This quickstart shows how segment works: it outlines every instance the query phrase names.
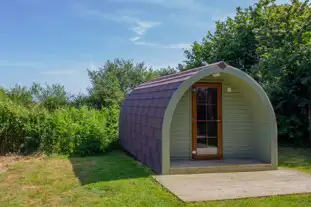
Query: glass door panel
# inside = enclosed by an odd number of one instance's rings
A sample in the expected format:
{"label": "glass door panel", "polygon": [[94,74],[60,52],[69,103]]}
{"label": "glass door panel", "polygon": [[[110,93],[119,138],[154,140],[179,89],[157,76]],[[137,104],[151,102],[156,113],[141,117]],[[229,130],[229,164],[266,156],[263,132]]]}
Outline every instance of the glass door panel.
{"label": "glass door panel", "polygon": [[195,107],[195,110],[193,110],[193,123],[195,132],[193,135],[193,153],[194,157],[206,155],[220,155],[219,147],[220,137],[219,128],[219,124],[221,124],[219,109],[218,107],[221,90],[221,85],[207,84],[201,85],[195,86],[193,91],[194,95],[193,100],[193,107]]}

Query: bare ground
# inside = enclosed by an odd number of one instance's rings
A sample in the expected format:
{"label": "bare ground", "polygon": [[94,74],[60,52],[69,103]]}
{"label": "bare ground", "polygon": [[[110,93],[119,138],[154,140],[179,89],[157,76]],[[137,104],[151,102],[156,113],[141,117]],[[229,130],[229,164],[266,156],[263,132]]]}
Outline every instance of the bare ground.
{"label": "bare ground", "polygon": [[8,155],[0,156],[0,173],[6,172],[8,170],[8,166],[19,162],[27,162],[36,159],[40,159],[44,157],[42,154],[37,154],[29,156],[25,156],[14,154],[6,154]]}

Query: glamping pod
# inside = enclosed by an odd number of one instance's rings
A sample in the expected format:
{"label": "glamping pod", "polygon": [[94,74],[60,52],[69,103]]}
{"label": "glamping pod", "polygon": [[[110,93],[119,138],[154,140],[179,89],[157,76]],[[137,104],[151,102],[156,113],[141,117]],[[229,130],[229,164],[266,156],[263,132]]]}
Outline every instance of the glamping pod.
{"label": "glamping pod", "polygon": [[277,126],[274,112],[268,97],[261,86],[251,77],[244,72],[223,62],[216,63],[165,76],[142,84],[135,88],[123,102],[120,114],[120,129],[119,133],[121,146],[138,160],[160,174],[198,173],[240,171],[252,171],[276,169],[278,160],[277,153]]}

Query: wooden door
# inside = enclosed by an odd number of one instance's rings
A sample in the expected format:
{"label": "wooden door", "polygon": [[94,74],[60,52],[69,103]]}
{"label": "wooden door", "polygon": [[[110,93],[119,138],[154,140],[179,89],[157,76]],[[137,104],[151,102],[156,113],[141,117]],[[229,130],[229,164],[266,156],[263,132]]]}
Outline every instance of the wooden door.
{"label": "wooden door", "polygon": [[196,83],[192,89],[192,159],[223,159],[222,138],[222,90],[221,83]]}

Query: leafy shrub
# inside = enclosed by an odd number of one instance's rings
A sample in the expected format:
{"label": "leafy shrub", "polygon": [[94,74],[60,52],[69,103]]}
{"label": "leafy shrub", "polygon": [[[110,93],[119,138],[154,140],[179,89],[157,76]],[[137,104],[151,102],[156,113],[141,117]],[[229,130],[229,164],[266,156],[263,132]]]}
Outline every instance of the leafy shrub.
{"label": "leafy shrub", "polygon": [[25,142],[25,138],[27,135],[27,131],[25,127],[25,123],[27,120],[28,112],[25,108],[20,106],[16,106],[10,101],[0,101],[0,150],[4,153],[12,151],[16,152],[20,150],[20,146]]}
{"label": "leafy shrub", "polygon": [[113,139],[106,135],[107,115],[107,109],[103,109],[99,111],[94,109],[88,109],[86,106],[79,109],[73,108],[60,109],[56,110],[48,119],[47,124],[48,126],[43,134],[41,147],[45,152],[49,153],[68,154],[68,155],[77,154],[82,155],[93,154],[104,151],[108,148],[111,142],[108,140]]}
{"label": "leafy shrub", "polygon": [[104,108],[100,110],[90,109],[86,107],[82,107],[78,109],[73,107],[60,108],[52,112],[41,108],[27,108],[16,104],[11,101],[0,101],[0,153],[14,152],[23,153],[28,153],[35,150],[39,150],[48,154],[55,153],[69,155],[91,155],[105,151],[114,146],[117,141],[118,135],[118,118],[119,108]]}
{"label": "leafy shrub", "polygon": [[49,115],[48,111],[41,107],[37,107],[33,108],[27,109],[27,116],[24,123],[24,128],[26,131],[26,137],[22,140],[24,140],[21,146],[20,147],[20,153],[26,153],[24,154],[30,153],[35,151],[40,147],[41,141],[41,136],[44,131],[44,130],[47,125],[47,120],[49,116]]}

